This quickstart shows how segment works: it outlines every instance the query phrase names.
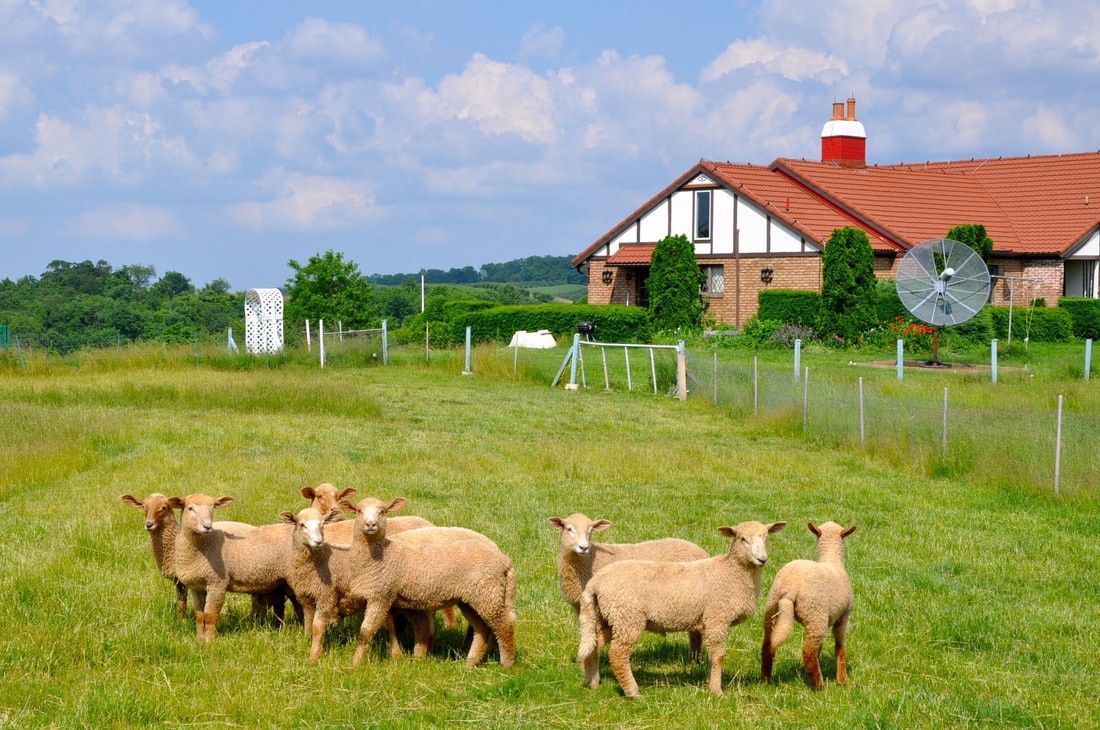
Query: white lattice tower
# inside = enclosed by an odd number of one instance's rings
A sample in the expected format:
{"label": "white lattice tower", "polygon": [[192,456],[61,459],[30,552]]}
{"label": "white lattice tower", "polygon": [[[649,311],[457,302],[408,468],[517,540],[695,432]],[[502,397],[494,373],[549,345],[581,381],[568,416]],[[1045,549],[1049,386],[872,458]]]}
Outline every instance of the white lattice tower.
{"label": "white lattice tower", "polygon": [[283,294],[278,288],[256,288],[248,290],[245,300],[245,343],[247,352],[254,354],[273,354],[281,351],[283,347]]}

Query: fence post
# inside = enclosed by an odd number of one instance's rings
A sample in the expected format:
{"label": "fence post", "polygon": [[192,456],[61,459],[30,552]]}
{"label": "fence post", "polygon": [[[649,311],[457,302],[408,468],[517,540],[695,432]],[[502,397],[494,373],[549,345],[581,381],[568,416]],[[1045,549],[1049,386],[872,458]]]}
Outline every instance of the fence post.
{"label": "fence post", "polygon": [[602,346],[600,348],[603,372],[605,383],[605,390],[608,391],[610,390],[606,353],[606,348]]}
{"label": "fence post", "polygon": [[430,323],[425,321],[425,360],[426,364],[430,364]]}
{"label": "fence post", "polygon": [[1062,432],[1063,410],[1063,395],[1060,394],[1058,398],[1056,437],[1055,469],[1054,480],[1054,488],[1055,494],[1060,494],[1060,466],[1061,454]]}
{"label": "fence post", "polygon": [[686,350],[684,340],[679,340],[677,344],[677,392],[679,400],[683,401],[687,401],[687,381],[686,358]]}
{"label": "fence post", "polygon": [[861,449],[865,448],[865,436],[864,391],[864,384],[862,376],[858,378],[859,396],[859,425],[860,443]]}
{"label": "fence post", "polygon": [[632,392],[632,379],[630,366],[629,351],[628,347],[624,346],[623,350],[624,352],[624,357],[628,387],[628,392]]}
{"label": "fence post", "polygon": [[754,355],[753,366],[753,397],[754,409],[753,411],[754,415],[758,415],[759,403],[759,393],[758,370],[758,356]]}
{"label": "fence post", "polygon": [[514,350],[513,365],[513,375],[515,378],[518,374],[518,359],[519,345],[517,340],[516,346],[512,349]]}
{"label": "fence post", "polygon": [[343,339],[342,320],[338,320],[338,338],[341,343]]}
{"label": "fence post", "polygon": [[388,324],[386,319],[382,319],[382,343],[383,365],[388,365]]}
{"label": "fence post", "polygon": [[649,353],[651,368],[651,375],[654,395],[656,395],[658,391],[655,363],[654,350],[651,348],[647,348]]}
{"label": "fence post", "polygon": [[718,404],[718,357],[717,352],[713,352],[713,402],[716,407]]}
{"label": "fence post", "polygon": [[308,319],[305,321],[306,331],[307,349],[307,353],[311,353],[311,337],[310,322]]}
{"label": "fence post", "polygon": [[1092,348],[1093,340],[1090,338],[1086,340],[1085,347],[1085,353],[1084,376],[1085,381],[1089,381],[1090,377],[1091,368]]}
{"label": "fence post", "polygon": [[897,378],[900,382],[903,380],[904,360],[904,342],[902,339],[898,339],[896,344],[897,352]]}
{"label": "fence post", "polygon": [[803,382],[803,432],[807,432],[808,422],[808,388],[809,370],[806,366]]}
{"label": "fence post", "polygon": [[325,352],[324,329],[324,322],[322,318],[319,322],[319,347],[320,367],[325,368]]}
{"label": "fence post", "polygon": [[796,339],[794,342],[794,378],[795,382],[798,382],[801,368],[800,365],[801,343],[801,339]]}
{"label": "fence post", "polygon": [[576,382],[577,367],[580,349],[580,334],[575,332],[572,348],[572,359],[570,369],[570,382],[564,387],[568,390],[578,390],[577,380]]}
{"label": "fence post", "polygon": [[948,388],[944,387],[942,423],[942,460],[946,463],[948,448]]}
{"label": "fence post", "polygon": [[991,341],[991,373],[992,383],[996,384],[998,379],[997,340],[996,338]]}
{"label": "fence post", "polygon": [[464,375],[472,375],[471,360],[471,327],[467,325],[465,332],[465,367],[462,373]]}

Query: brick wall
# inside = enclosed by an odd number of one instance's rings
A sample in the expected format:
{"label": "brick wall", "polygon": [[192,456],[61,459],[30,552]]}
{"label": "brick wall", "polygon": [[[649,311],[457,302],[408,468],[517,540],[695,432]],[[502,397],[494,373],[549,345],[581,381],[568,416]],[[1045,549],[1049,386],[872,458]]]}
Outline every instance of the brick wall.
{"label": "brick wall", "polygon": [[1061,259],[1008,259],[999,257],[993,259],[990,266],[998,268],[1001,276],[1025,280],[992,279],[993,304],[1000,306],[1008,305],[1011,299],[1014,304],[1025,305],[1035,298],[1044,298],[1048,306],[1056,306],[1064,289],[1064,267]]}

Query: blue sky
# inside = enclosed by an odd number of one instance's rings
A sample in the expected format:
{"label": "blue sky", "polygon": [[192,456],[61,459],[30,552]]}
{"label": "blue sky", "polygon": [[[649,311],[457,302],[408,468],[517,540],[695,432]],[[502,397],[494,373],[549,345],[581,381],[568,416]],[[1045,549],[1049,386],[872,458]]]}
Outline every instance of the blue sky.
{"label": "blue sky", "polygon": [[583,249],[701,158],[765,164],[780,156],[819,159],[821,130],[834,102],[855,94],[871,164],[1100,150],[1100,5],[1092,1],[764,0],[683,4],[660,2],[341,2],[130,0],[0,0],[0,279],[42,274],[53,259],[153,265],[159,274],[180,271],[198,286],[225,277],[234,290],[283,285],[292,272],[286,263],[331,249],[356,262],[364,274],[472,266],[532,255],[572,255]]}

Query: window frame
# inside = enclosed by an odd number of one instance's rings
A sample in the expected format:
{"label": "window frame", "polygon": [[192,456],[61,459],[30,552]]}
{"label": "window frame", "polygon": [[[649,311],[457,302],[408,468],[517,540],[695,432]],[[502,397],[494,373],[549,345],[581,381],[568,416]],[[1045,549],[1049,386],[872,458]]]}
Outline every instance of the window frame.
{"label": "window frame", "polygon": [[[705,190],[696,190],[694,196],[693,235],[693,241],[711,241],[713,236],[714,202],[713,190],[707,189]],[[700,235],[700,224],[701,220],[700,211],[700,201],[702,196],[706,196],[706,235]]]}

